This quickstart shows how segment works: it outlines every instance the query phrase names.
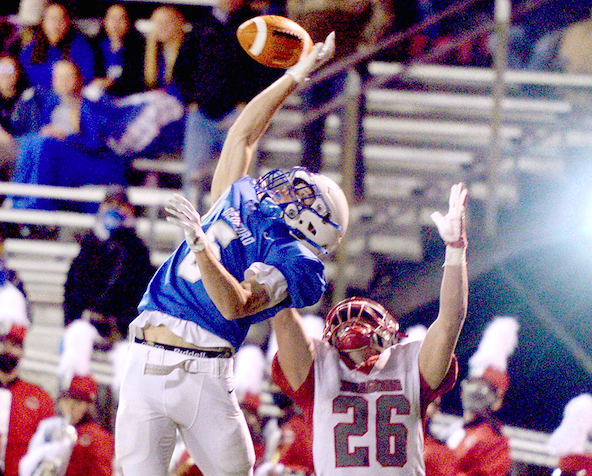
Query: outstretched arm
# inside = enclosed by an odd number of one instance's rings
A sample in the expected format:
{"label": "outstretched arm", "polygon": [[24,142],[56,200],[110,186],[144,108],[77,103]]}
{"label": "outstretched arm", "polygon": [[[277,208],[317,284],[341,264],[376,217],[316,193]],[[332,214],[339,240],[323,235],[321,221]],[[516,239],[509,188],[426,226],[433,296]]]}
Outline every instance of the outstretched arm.
{"label": "outstretched arm", "polygon": [[437,212],[431,215],[436,224],[440,235],[446,244],[446,252],[444,266],[444,272],[441,286],[438,317],[430,327],[423,342],[419,356],[419,366],[421,374],[432,389],[436,389],[440,384],[448,372],[452,359],[453,353],[467,313],[468,301],[468,281],[466,259],[466,251],[467,243],[464,219],[468,189],[461,183],[453,186],[451,190],[448,214],[444,216]]}
{"label": "outstretched arm", "polygon": [[311,341],[306,335],[302,326],[301,317],[297,310],[289,308],[281,311],[271,319],[272,326],[276,335],[278,346],[277,358],[283,373],[293,390],[295,391],[299,389],[306,379],[308,375],[313,362],[314,354]]}
{"label": "outstretched arm", "polygon": [[239,282],[222,264],[210,246],[206,235],[201,226],[201,217],[189,201],[177,193],[166,205],[167,220],[183,229],[186,243],[194,254],[196,263],[199,268],[201,281],[208,295],[224,318],[228,320],[235,320],[255,313],[268,307],[271,301],[270,291],[254,277]]}
{"label": "outstretched arm", "polygon": [[258,141],[269,125],[273,116],[290,94],[315,70],[331,58],[334,52],[334,35],[332,32],[323,43],[317,43],[310,53],[304,56],[281,77],[250,101],[245,107],[228,133],[213,177],[211,191],[211,200],[213,204],[230,185],[247,174]]}

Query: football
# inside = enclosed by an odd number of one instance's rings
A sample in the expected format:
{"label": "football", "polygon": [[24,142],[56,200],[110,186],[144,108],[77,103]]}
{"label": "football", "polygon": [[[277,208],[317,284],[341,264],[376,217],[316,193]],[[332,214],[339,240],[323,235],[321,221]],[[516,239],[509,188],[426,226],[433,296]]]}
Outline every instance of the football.
{"label": "football", "polygon": [[251,58],[264,65],[274,68],[287,68],[295,64],[300,58],[303,51],[308,52],[313,46],[312,39],[306,30],[296,22],[285,17],[274,15],[262,15],[248,20],[241,24],[237,30],[238,41]]}

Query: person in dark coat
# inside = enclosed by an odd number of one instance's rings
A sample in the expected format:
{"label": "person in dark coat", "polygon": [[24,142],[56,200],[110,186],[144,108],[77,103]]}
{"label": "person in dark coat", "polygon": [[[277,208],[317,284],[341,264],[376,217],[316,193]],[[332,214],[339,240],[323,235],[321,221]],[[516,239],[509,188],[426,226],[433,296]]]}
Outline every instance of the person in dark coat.
{"label": "person in dark coat", "polygon": [[99,209],[94,230],[82,239],[80,252],[72,262],[65,285],[64,310],[64,324],[67,325],[85,314],[97,328],[102,337],[111,342],[121,339],[127,335],[128,324],[137,316],[137,306],[154,271],[150,258],[149,250],[133,229],[134,210],[123,187],[113,186],[108,192]]}
{"label": "person in dark coat", "polygon": [[96,54],[97,78],[94,82],[112,96],[121,97],[143,91],[145,87],[142,75],[143,69],[143,59],[145,44],[143,36],[132,26],[125,6],[118,4],[113,4],[106,11],[103,21],[103,28],[96,41]]}

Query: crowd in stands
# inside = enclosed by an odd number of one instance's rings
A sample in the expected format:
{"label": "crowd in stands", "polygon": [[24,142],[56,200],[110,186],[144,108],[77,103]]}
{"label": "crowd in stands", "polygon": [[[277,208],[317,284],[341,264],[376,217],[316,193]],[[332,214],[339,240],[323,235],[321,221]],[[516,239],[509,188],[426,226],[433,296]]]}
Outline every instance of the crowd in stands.
{"label": "crowd in stands", "polygon": [[[228,129],[244,104],[282,73],[262,66],[247,56],[236,41],[236,28],[245,20],[262,13],[280,13],[296,19],[310,31],[315,41],[325,37],[328,24],[338,30],[336,61],[352,53],[361,52],[393,34],[403,31],[435,15],[444,15],[452,1],[421,1],[360,0],[345,2],[265,2],[220,0],[214,8],[202,8],[199,14],[187,20],[183,10],[167,4],[152,9],[148,31],[139,32],[126,4],[107,4],[97,32],[81,31],[66,4],[48,3],[37,25],[19,23],[18,15],[0,20],[0,179],[24,183],[71,186],[90,184],[129,184],[137,180],[130,167],[132,159],[139,155],[152,157],[171,152],[182,155],[185,168],[183,180],[186,192],[198,205]],[[518,15],[510,26],[509,67],[577,73],[589,73],[587,2],[580,2],[569,16],[556,13],[553,22],[534,13]],[[426,61],[459,66],[491,66],[495,34],[493,29],[479,29],[493,19],[493,2],[480,1],[378,53],[374,58],[397,61]],[[305,121],[302,130],[302,163],[314,171],[321,170],[324,115]],[[341,73],[302,91],[304,112],[314,111],[343,92],[347,75]],[[14,196],[5,206],[47,209],[62,208],[65,204]],[[359,141],[354,198],[363,198],[364,168]],[[357,68],[363,80],[367,74],[363,62]]]}
{"label": "crowd in stands", "polygon": [[[281,73],[256,63],[241,48],[236,37],[236,29],[243,21],[259,14],[245,2],[222,2],[195,24],[188,23],[179,9],[169,5],[155,8],[151,15],[149,31],[139,33],[124,4],[113,4],[106,9],[98,34],[91,36],[80,31],[63,3],[48,3],[38,25],[27,26],[3,22],[0,79],[1,109],[0,152],[2,179],[22,183],[68,186],[95,184],[130,184],[130,163],[138,155],[155,157],[162,153],[183,153],[187,170],[186,183],[199,183],[221,147],[225,133],[235,117],[238,109]],[[61,209],[65,203],[21,197],[11,197],[4,205],[16,208]]]}

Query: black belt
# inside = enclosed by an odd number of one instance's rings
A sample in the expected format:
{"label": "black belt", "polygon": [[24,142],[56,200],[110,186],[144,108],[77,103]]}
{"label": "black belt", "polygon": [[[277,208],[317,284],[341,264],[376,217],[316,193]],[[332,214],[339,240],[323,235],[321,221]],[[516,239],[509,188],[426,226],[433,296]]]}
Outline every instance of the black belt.
{"label": "black belt", "polygon": [[136,343],[150,346],[179,353],[184,355],[201,358],[230,358],[233,356],[233,352],[231,348],[222,347],[220,348],[196,348],[198,349],[180,347],[149,341],[135,337],[134,342]]}

